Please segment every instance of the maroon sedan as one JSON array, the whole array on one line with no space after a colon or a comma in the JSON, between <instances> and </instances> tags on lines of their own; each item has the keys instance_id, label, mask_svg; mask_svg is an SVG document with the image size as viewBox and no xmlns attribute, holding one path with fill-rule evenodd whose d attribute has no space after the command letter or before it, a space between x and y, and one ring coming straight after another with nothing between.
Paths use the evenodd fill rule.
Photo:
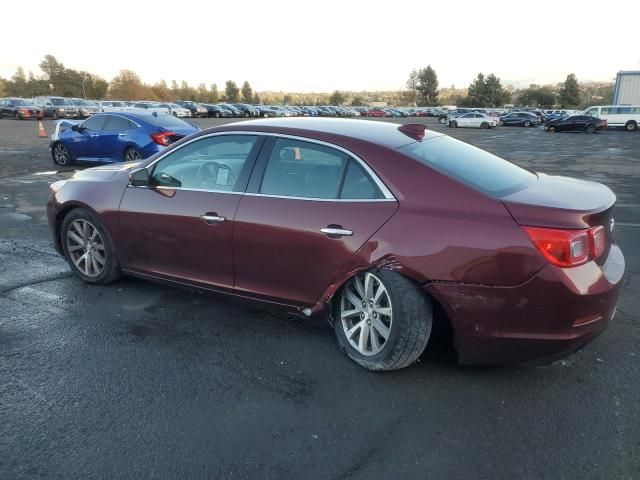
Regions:
<instances>
[{"instance_id":1,"label":"maroon sedan","mask_svg":"<svg viewBox=\"0 0 640 480\"><path fill-rule=\"evenodd\" d=\"M55 245L77 275L88 283L107 284L126 274L266 302L304 315L323 314L331 320L341 349L353 360L372 371L407 367L421 355L430 337L434 312L443 312L452 329L461 364L499 364L534 361L570 354L598 336L614 315L625 259L613 239L614 194L602 184L530 172L492 154L421 126L343 119L295 118L243 122L210 129L180 140L162 152L142 162L92 168L52 185L48 215Z\"/></svg>"}]
</instances>

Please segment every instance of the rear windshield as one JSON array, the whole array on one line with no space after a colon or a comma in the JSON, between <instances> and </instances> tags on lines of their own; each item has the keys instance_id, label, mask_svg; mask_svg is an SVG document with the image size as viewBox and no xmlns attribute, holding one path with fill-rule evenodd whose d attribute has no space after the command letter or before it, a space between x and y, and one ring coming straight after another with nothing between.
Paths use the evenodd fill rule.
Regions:
<instances>
[{"instance_id":1,"label":"rear windshield","mask_svg":"<svg viewBox=\"0 0 640 480\"><path fill-rule=\"evenodd\" d=\"M157 117L153 115L143 117L148 123L158 127L171 128L180 128L191 127L191 125L171 115L160 114L159 113Z\"/></svg>"},{"instance_id":2,"label":"rear windshield","mask_svg":"<svg viewBox=\"0 0 640 480\"><path fill-rule=\"evenodd\" d=\"M446 175L495 198L499 198L521 190L536 180L535 174L486 151L447 136L441 136L406 145L399 150L422 163Z\"/></svg>"}]
</instances>

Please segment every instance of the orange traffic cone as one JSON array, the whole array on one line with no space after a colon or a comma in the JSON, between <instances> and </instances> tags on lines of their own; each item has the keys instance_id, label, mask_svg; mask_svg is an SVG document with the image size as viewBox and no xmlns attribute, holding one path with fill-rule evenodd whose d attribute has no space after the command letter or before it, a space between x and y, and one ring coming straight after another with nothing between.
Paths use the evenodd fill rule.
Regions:
<instances>
[{"instance_id":1,"label":"orange traffic cone","mask_svg":"<svg viewBox=\"0 0 640 480\"><path fill-rule=\"evenodd\" d=\"M42 120L39 120L38 123L38 136L41 138L45 138L48 136L44 128Z\"/></svg>"}]
</instances>

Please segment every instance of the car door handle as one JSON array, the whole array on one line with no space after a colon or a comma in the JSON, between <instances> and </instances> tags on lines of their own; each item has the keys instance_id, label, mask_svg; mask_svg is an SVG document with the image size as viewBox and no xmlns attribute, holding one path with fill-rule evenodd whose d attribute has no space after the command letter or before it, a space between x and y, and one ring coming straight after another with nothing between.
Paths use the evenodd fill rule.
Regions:
<instances>
[{"instance_id":1,"label":"car door handle","mask_svg":"<svg viewBox=\"0 0 640 480\"><path fill-rule=\"evenodd\" d=\"M90 137L93 138L100 136L97 134L90 134Z\"/></svg>"},{"instance_id":2,"label":"car door handle","mask_svg":"<svg viewBox=\"0 0 640 480\"><path fill-rule=\"evenodd\" d=\"M216 215L217 214L204 214L206 215L201 215L200 219L201 218L208 224L216 224L222 222L223 222L227 219L225 217Z\"/></svg>"},{"instance_id":3,"label":"car door handle","mask_svg":"<svg viewBox=\"0 0 640 480\"><path fill-rule=\"evenodd\" d=\"M118 135L119 137L123 137L127 135L126 133L118 133Z\"/></svg>"},{"instance_id":4,"label":"car door handle","mask_svg":"<svg viewBox=\"0 0 640 480\"><path fill-rule=\"evenodd\" d=\"M352 236L353 235L353 231L346 229L336 227L328 226L330 227L323 228L319 231L330 237Z\"/></svg>"}]
</instances>

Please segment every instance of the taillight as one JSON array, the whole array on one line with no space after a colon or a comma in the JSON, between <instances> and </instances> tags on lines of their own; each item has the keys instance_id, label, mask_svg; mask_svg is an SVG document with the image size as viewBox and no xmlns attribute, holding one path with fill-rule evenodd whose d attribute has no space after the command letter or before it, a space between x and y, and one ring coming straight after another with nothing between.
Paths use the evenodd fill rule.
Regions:
<instances>
[{"instance_id":1,"label":"taillight","mask_svg":"<svg viewBox=\"0 0 640 480\"><path fill-rule=\"evenodd\" d=\"M606 245L606 241L605 230L603 226L599 226L597 227L593 227L589 229L589 233L591 246L591 252L594 258L598 258L604 253Z\"/></svg>"},{"instance_id":2,"label":"taillight","mask_svg":"<svg viewBox=\"0 0 640 480\"><path fill-rule=\"evenodd\" d=\"M585 263L590 259L591 242L588 230L566 230L546 228L530 227L524 227L525 231L541 254L552 264L563 268L577 266Z\"/></svg>"},{"instance_id":3,"label":"taillight","mask_svg":"<svg viewBox=\"0 0 640 480\"><path fill-rule=\"evenodd\" d=\"M173 132L159 132L150 135L154 142L158 144L163 146L167 146L171 144L171 138L169 138L175 135L175 133Z\"/></svg>"}]
</instances>

